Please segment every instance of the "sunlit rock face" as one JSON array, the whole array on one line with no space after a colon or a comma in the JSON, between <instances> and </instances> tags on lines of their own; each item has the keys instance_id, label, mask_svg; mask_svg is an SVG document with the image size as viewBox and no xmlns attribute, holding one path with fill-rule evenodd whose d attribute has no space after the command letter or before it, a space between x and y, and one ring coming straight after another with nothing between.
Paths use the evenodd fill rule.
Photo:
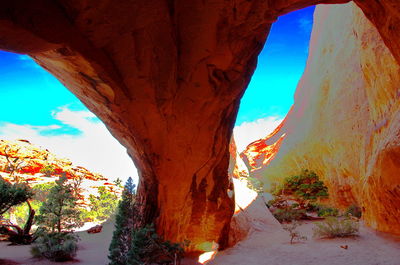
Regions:
<instances>
[{"instance_id":1,"label":"sunlit rock face","mask_svg":"<svg viewBox=\"0 0 400 265\"><path fill-rule=\"evenodd\" d=\"M114 136L125 146L140 172L139 194L144 222L156 224L157 230L164 238L174 241L190 240L190 250L205 251L201 246L217 243L222 249L227 245L230 221L234 211L234 202L228 191L233 189L227 173L229 161L229 143L240 100L255 68L258 55L264 44L271 24L280 15L318 3L343 3L349 0L278 0L230 1L178 0L174 1L142 0L122 1L88 0L15 0L3 1L0 11L0 49L20 53L28 54L63 83L93 112L103 121ZM397 0L388 0L383 4L376 0L360 1L368 15L381 30L382 35L393 50L399 50L399 9Z\"/></svg>"},{"instance_id":2,"label":"sunlit rock face","mask_svg":"<svg viewBox=\"0 0 400 265\"><path fill-rule=\"evenodd\" d=\"M321 6L316 9L315 18L306 70L296 90L294 105L282 125L274 134L251 145L243 155L248 155L252 149L257 148L260 144L272 146L276 143L280 145L279 152L272 148L270 153L265 154L263 146L261 156L276 156L272 161L268 160L263 166L250 164L256 174L264 176L269 181L278 181L285 177L299 173L303 169L313 170L325 180L329 188L331 201L342 209L354 203L362 206L364 220L372 227L382 231L400 234L400 103L400 67L375 28L365 17L361 10L353 4L333 6ZM248 161L254 160L254 156L249 156Z\"/></svg>"},{"instance_id":3,"label":"sunlit rock face","mask_svg":"<svg viewBox=\"0 0 400 265\"><path fill-rule=\"evenodd\" d=\"M53 183L60 176L65 176L72 183L79 183L80 195L78 203L82 206L89 206L90 202L89 198L90 194L98 194L98 187L105 186L109 190L121 196L122 192L122 188L113 183L105 177L97 173L92 172L81 166L73 164L68 158L61 157L44 148L31 143L27 140L18 140L12 141L0 139L0 176L12 183L18 182L27 184L32 187L38 184L49 183Z\"/></svg>"}]
</instances>

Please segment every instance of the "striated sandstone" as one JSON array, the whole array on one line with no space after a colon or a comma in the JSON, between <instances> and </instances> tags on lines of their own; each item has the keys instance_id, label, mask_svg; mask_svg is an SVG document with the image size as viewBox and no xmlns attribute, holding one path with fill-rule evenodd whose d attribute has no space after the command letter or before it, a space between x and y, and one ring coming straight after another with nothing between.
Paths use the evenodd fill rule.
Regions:
<instances>
[{"instance_id":1,"label":"striated sandstone","mask_svg":"<svg viewBox=\"0 0 400 265\"><path fill-rule=\"evenodd\" d=\"M3 2L0 11L0 49L30 55L43 67L55 76L104 122L113 135L125 146L140 172L139 192L145 222L154 222L159 233L167 239L175 241L191 240L191 250L205 250L200 246L217 242L222 249L227 245L230 220L234 211L233 197L228 195L228 190L232 190L232 183L227 175L229 160L228 146L240 101L256 65L257 57L265 42L271 23L281 15L316 3L343 3L349 0L298 0L210 1L196 0L192 1L124 0L117 2L102 0L15 0ZM397 0L356 0L379 30L386 43L399 60L399 4Z\"/></svg>"},{"instance_id":2,"label":"striated sandstone","mask_svg":"<svg viewBox=\"0 0 400 265\"><path fill-rule=\"evenodd\" d=\"M281 180L285 177L299 173L301 169L313 170L322 177L328 186L332 203L342 209L352 204L361 205L363 212L363 218L368 225L381 231L400 234L400 113L400 67L395 55L385 44L378 32L358 7L353 4L336 6L321 6L316 9L314 25L310 45L310 53L305 72L296 90L294 105L281 126L274 134L250 145L244 154L250 162L255 160L250 151L261 147L260 157L276 156L273 161L268 160L264 165L250 163L254 175L264 176L268 183ZM271 146L280 143L280 151L265 152L263 145Z\"/></svg>"}]
</instances>

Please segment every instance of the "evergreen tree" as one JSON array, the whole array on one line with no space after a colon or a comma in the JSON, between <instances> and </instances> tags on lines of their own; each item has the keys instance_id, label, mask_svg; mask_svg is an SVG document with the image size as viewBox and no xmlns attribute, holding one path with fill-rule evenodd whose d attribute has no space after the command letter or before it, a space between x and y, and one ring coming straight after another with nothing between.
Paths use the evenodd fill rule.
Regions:
<instances>
[{"instance_id":1,"label":"evergreen tree","mask_svg":"<svg viewBox=\"0 0 400 265\"><path fill-rule=\"evenodd\" d=\"M80 219L80 210L76 208L77 198L73 196L72 188L70 184L67 184L67 179L64 175L56 181L56 185L52 187L48 195L47 199L40 208L40 213L37 217L38 224L45 230L52 233L56 232L58 233L71 231L74 228L82 226L83 223Z\"/></svg>"},{"instance_id":2,"label":"evergreen tree","mask_svg":"<svg viewBox=\"0 0 400 265\"><path fill-rule=\"evenodd\" d=\"M12 184L8 182L5 180L0 176L0 216L10 209L11 207L22 203L25 202L33 196L32 192L27 185L23 184Z\"/></svg>"},{"instance_id":3,"label":"evergreen tree","mask_svg":"<svg viewBox=\"0 0 400 265\"><path fill-rule=\"evenodd\" d=\"M119 204L117 213L116 218L115 229L111 243L109 249L109 256L110 261L109 265L127 265L127 256L130 246L131 242L131 238L133 223L134 218L136 214L134 205L135 201L135 186L131 177L129 177L125 185L122 196L122 199Z\"/></svg>"}]
</instances>

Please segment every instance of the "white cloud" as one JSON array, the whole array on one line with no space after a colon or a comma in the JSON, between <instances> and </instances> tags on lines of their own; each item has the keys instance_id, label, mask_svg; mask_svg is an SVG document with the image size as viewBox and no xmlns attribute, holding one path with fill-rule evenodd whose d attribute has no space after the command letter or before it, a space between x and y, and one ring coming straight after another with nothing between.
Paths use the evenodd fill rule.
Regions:
<instances>
[{"instance_id":1,"label":"white cloud","mask_svg":"<svg viewBox=\"0 0 400 265\"><path fill-rule=\"evenodd\" d=\"M234 138L236 143L237 149L239 153L243 151L247 146L249 144L270 134L283 120L279 117L275 116L271 116L261 119L259 119L253 122L244 122L240 125L234 127Z\"/></svg>"},{"instance_id":2,"label":"white cloud","mask_svg":"<svg viewBox=\"0 0 400 265\"><path fill-rule=\"evenodd\" d=\"M299 28L305 32L310 32L313 25L313 23L312 19L307 18L303 17L298 20L298 24Z\"/></svg>"},{"instance_id":3,"label":"white cloud","mask_svg":"<svg viewBox=\"0 0 400 265\"><path fill-rule=\"evenodd\" d=\"M127 154L125 149L109 132L103 123L95 119L95 115L88 111L72 111L65 107L53 112L53 117L65 125L78 129L81 133L77 135L63 134L57 134L57 130L63 127L58 125L42 126L20 125L9 123L4 123L0 125L0 138L13 140L16 139L27 139L32 143L41 146L62 157L68 158L76 165L83 166L92 171L97 172L111 179L115 179L118 177L125 180L131 175L137 183L137 172L132 161ZM56 130L52 133L51 134L51 130Z\"/></svg>"}]
</instances>

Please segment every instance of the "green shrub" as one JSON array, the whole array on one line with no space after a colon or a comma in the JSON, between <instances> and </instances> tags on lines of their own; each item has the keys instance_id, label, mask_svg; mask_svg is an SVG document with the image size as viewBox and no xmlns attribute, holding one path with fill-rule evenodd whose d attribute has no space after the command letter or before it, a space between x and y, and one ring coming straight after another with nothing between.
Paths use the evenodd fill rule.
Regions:
<instances>
[{"instance_id":1,"label":"green shrub","mask_svg":"<svg viewBox=\"0 0 400 265\"><path fill-rule=\"evenodd\" d=\"M263 193L264 191L264 183L260 180L258 178L252 177L248 177L247 180L247 187L252 190L258 193Z\"/></svg>"},{"instance_id":2,"label":"green shrub","mask_svg":"<svg viewBox=\"0 0 400 265\"><path fill-rule=\"evenodd\" d=\"M315 224L313 231L314 233L314 237L325 238L345 237L354 236L358 234L359 228L359 223L347 217L346 218L332 217L327 217L323 222L319 222Z\"/></svg>"},{"instance_id":3,"label":"green shrub","mask_svg":"<svg viewBox=\"0 0 400 265\"><path fill-rule=\"evenodd\" d=\"M109 191L104 187L98 187L99 196L89 195L90 206L90 210L82 209L81 212L81 218L86 221L103 221L109 218L113 214L115 213L118 203L118 196L114 193Z\"/></svg>"},{"instance_id":4,"label":"green shrub","mask_svg":"<svg viewBox=\"0 0 400 265\"><path fill-rule=\"evenodd\" d=\"M285 224L283 225L283 229L289 232L290 238L290 244L293 244L294 241L298 241L307 240L307 237L305 236L303 236L296 230L299 225L300 224L296 221L293 221L293 222L289 224Z\"/></svg>"},{"instance_id":5,"label":"green shrub","mask_svg":"<svg viewBox=\"0 0 400 265\"><path fill-rule=\"evenodd\" d=\"M350 205L347 210L346 209L345 215L350 215L357 218L361 218L362 214L361 208L359 206L355 205Z\"/></svg>"},{"instance_id":6,"label":"green shrub","mask_svg":"<svg viewBox=\"0 0 400 265\"><path fill-rule=\"evenodd\" d=\"M304 207L305 205L315 201L320 198L328 198L328 189L320 179L319 181L319 176L315 172L307 170L303 170L300 175L294 176L289 177L285 179L283 185L274 192L277 194L282 194L295 196Z\"/></svg>"},{"instance_id":7,"label":"green shrub","mask_svg":"<svg viewBox=\"0 0 400 265\"><path fill-rule=\"evenodd\" d=\"M321 205L318 209L317 212L318 216L323 217L334 216L338 216L339 214L339 210L335 208Z\"/></svg>"},{"instance_id":8,"label":"green shrub","mask_svg":"<svg viewBox=\"0 0 400 265\"><path fill-rule=\"evenodd\" d=\"M304 209L296 209L296 208L292 206L287 206L289 207L274 210L273 213L274 217L281 223L286 222L290 222L294 220L299 220L303 218L305 216L306 212Z\"/></svg>"},{"instance_id":9,"label":"green shrub","mask_svg":"<svg viewBox=\"0 0 400 265\"><path fill-rule=\"evenodd\" d=\"M153 225L147 225L147 226L133 230L132 237L132 241L130 249L128 253L128 262L127 264L131 265L154 264L161 264L165 265L172 264L178 264L183 257L184 253L184 244L178 243L171 243L171 242L162 240L156 233Z\"/></svg>"},{"instance_id":10,"label":"green shrub","mask_svg":"<svg viewBox=\"0 0 400 265\"><path fill-rule=\"evenodd\" d=\"M78 237L71 233L64 232L62 233L44 233L39 236L31 249L31 253L34 257L41 258L45 258L50 260L59 262L64 261L72 260L76 255L77 249L78 249L77 245Z\"/></svg>"}]
</instances>

